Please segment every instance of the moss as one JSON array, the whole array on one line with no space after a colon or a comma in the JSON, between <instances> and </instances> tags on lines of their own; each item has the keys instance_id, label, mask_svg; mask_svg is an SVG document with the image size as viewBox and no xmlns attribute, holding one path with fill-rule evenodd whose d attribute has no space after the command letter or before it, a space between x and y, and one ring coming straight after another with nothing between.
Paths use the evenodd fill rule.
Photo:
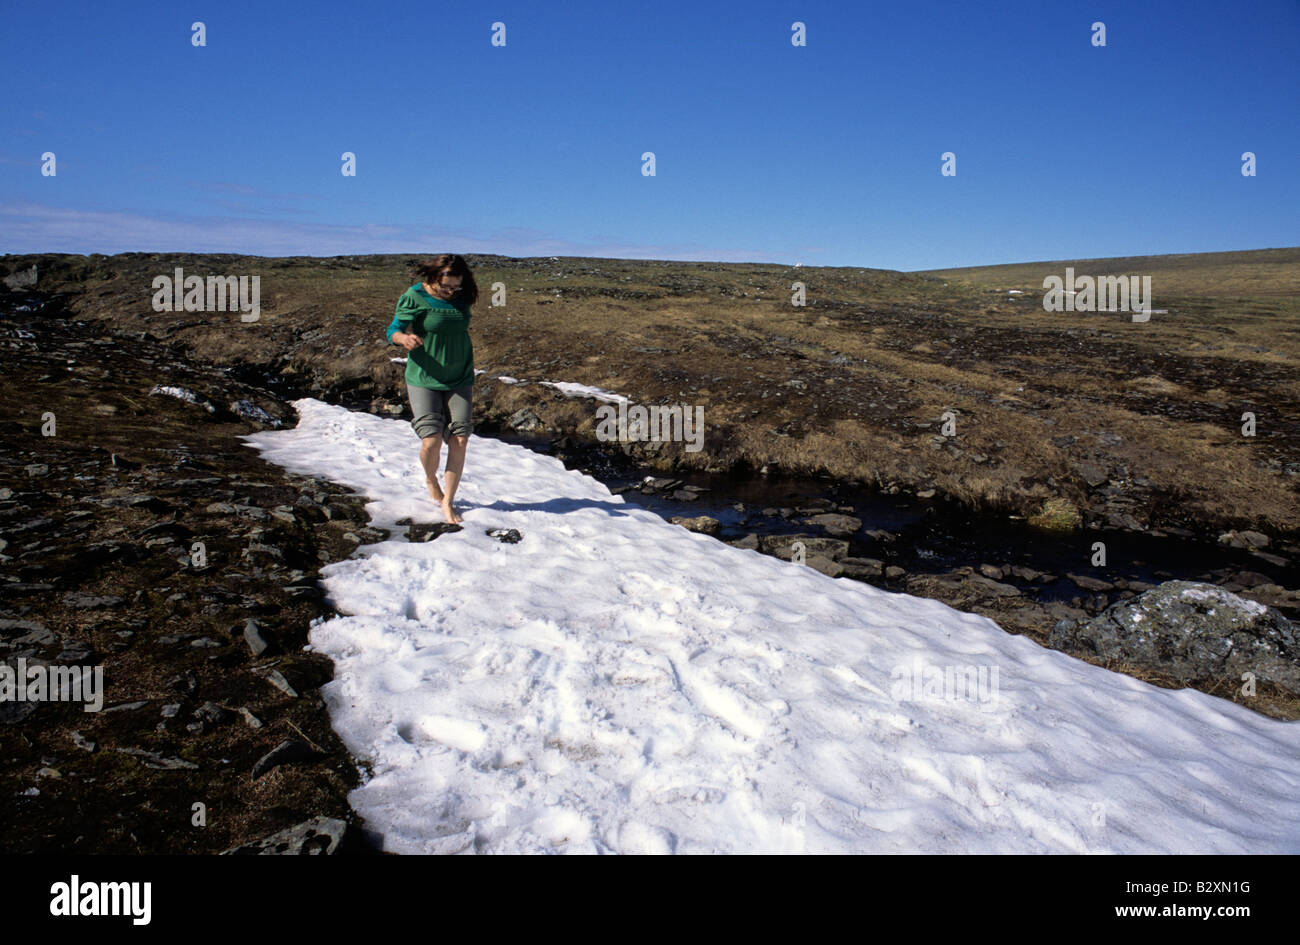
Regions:
<instances>
[{"instance_id":1,"label":"moss","mask_svg":"<svg viewBox=\"0 0 1300 945\"><path fill-rule=\"evenodd\" d=\"M1038 511L1028 517L1028 524L1034 527L1050 531L1073 531L1079 528L1081 521L1080 513L1077 507L1067 499L1054 497L1046 500Z\"/></svg>"}]
</instances>

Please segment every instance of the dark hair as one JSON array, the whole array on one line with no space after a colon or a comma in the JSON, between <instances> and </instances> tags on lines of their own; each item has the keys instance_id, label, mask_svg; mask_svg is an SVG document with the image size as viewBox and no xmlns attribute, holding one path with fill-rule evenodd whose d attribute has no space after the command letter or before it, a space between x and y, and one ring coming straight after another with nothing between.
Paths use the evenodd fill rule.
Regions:
<instances>
[{"instance_id":1,"label":"dark hair","mask_svg":"<svg viewBox=\"0 0 1300 945\"><path fill-rule=\"evenodd\" d=\"M435 286L442 274L462 277L462 294L459 300L461 304L467 307L471 306L477 301L478 289L472 273L463 257L457 254L441 254L416 263L411 270L411 276Z\"/></svg>"}]
</instances>

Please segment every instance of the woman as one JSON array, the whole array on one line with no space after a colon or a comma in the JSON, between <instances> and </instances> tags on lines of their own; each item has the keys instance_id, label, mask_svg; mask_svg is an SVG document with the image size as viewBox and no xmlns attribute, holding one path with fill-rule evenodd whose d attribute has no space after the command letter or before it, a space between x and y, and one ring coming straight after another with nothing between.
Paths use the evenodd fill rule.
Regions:
<instances>
[{"instance_id":1,"label":"woman","mask_svg":"<svg viewBox=\"0 0 1300 945\"><path fill-rule=\"evenodd\" d=\"M388 340L408 351L405 379L413 416L412 426L421 440L420 458L431 497L441 505L446 522L457 523L462 521L453 504L462 471L472 424L473 347L468 332L472 304L477 300L477 287L469 267L460 255L443 254L415 265L411 274L417 281L398 299L395 318L387 330ZM437 474L444 433L448 445L444 489L439 487Z\"/></svg>"}]
</instances>

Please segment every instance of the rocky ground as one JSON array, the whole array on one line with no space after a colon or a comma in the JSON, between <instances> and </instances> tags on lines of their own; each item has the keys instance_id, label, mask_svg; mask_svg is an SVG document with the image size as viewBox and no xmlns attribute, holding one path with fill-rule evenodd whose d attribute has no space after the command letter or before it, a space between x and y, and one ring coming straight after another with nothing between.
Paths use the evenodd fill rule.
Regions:
<instances>
[{"instance_id":1,"label":"rocky ground","mask_svg":"<svg viewBox=\"0 0 1300 945\"><path fill-rule=\"evenodd\" d=\"M60 301L9 296L1 300L4 353L0 381L4 451L0 459L0 653L11 667L26 662L103 666L104 707L87 713L79 703L0 702L0 803L5 852L192 853L225 851L317 817L331 848L366 849L366 835L348 810L347 792L358 783L358 769L333 732L317 689L333 675L330 661L303 651L310 621L328 613L313 581L321 564L347 556L361 542L383 537L367 521L359 498L330 483L286 475L235 437L295 420L293 412L274 397L230 379L219 369L186 365L175 349L144 333L108 333L63 311ZM153 390L157 385L205 392L199 404Z\"/></svg>"}]
</instances>

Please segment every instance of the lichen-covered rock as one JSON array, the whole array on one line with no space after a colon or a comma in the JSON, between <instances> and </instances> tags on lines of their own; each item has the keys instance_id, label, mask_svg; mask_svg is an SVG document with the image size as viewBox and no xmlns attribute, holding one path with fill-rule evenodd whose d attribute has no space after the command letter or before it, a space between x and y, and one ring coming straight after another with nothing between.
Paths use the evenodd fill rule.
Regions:
<instances>
[{"instance_id":1,"label":"lichen-covered rock","mask_svg":"<svg viewBox=\"0 0 1300 945\"><path fill-rule=\"evenodd\" d=\"M718 520L708 516L699 516L697 517L671 517L670 522L681 526L691 531L709 535L718 535L720 528L720 524Z\"/></svg>"},{"instance_id":2,"label":"lichen-covered rock","mask_svg":"<svg viewBox=\"0 0 1300 945\"><path fill-rule=\"evenodd\" d=\"M1048 644L1055 648L1146 667L1188 682L1214 677L1240 678L1245 673L1252 673L1257 680L1270 682L1291 693L1300 695L1300 644L1295 625L1275 609L1210 584L1170 580L1133 598L1115 603L1091 620L1061 620L1053 629Z\"/></svg>"},{"instance_id":3,"label":"lichen-covered rock","mask_svg":"<svg viewBox=\"0 0 1300 945\"><path fill-rule=\"evenodd\" d=\"M223 855L330 855L337 851L347 829L346 822L340 819L318 816L305 822L254 842L223 851Z\"/></svg>"},{"instance_id":4,"label":"lichen-covered rock","mask_svg":"<svg viewBox=\"0 0 1300 945\"><path fill-rule=\"evenodd\" d=\"M848 555L849 541L805 534L788 534L790 535L761 536L760 541L763 552L788 561L793 557L794 552L793 547L796 542L803 543L805 558L819 555L836 561Z\"/></svg>"}]
</instances>

